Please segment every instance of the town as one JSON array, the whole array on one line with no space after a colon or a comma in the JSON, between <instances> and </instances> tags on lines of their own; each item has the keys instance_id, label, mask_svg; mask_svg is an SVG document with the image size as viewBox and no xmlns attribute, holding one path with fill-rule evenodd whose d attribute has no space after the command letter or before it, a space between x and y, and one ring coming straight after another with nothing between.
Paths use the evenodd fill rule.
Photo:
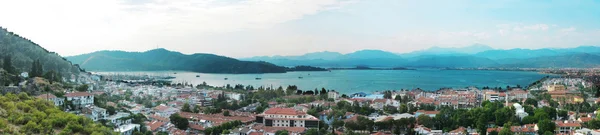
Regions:
<instances>
[{"instance_id":1,"label":"town","mask_svg":"<svg viewBox=\"0 0 600 135\"><path fill-rule=\"evenodd\" d=\"M444 88L435 91L418 89L408 90L403 89L382 91L370 93L342 93L324 88L312 90L298 90L296 86L278 87L259 87L239 85L229 85L217 87L206 84L171 84L167 82L137 80L112 80L113 78L87 73L64 81L76 84L72 89L67 89L63 92L41 92L36 98L46 100L67 112L87 117L93 121L111 128L122 135L145 134L170 134L174 135L193 134L268 135L362 134L377 134L463 135L528 134L600 134L600 120L596 117L599 99L595 97L597 93L592 82L581 78L547 77L528 86ZM49 85L46 79L40 77L33 79L35 85Z\"/></svg>"}]
</instances>

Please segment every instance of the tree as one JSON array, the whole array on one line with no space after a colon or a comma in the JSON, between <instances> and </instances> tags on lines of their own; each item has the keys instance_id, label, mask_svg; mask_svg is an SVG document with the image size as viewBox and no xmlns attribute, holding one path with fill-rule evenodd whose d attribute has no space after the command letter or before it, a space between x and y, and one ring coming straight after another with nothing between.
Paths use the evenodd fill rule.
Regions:
<instances>
[{"instance_id":1,"label":"tree","mask_svg":"<svg viewBox=\"0 0 600 135\"><path fill-rule=\"evenodd\" d=\"M568 111L564 110L559 110L557 113L558 116L562 118L562 120L567 120L568 118ZM600 116L599 114L598 116Z\"/></svg>"},{"instance_id":2,"label":"tree","mask_svg":"<svg viewBox=\"0 0 600 135\"><path fill-rule=\"evenodd\" d=\"M432 118L426 115L419 115L417 120L419 124L420 124L424 126L429 128L433 128L434 120L433 122Z\"/></svg>"},{"instance_id":3,"label":"tree","mask_svg":"<svg viewBox=\"0 0 600 135\"><path fill-rule=\"evenodd\" d=\"M538 101L532 98L527 98L525 101L524 105L534 105L532 106L537 107L538 103Z\"/></svg>"},{"instance_id":4,"label":"tree","mask_svg":"<svg viewBox=\"0 0 600 135\"><path fill-rule=\"evenodd\" d=\"M180 115L176 113L174 114L173 114L169 117L172 124L173 123L175 126L176 127L181 130L187 130L189 123L187 119L180 116Z\"/></svg>"},{"instance_id":5,"label":"tree","mask_svg":"<svg viewBox=\"0 0 600 135\"><path fill-rule=\"evenodd\" d=\"M224 111L223 114L225 116L231 116L229 112L230 111Z\"/></svg>"},{"instance_id":6,"label":"tree","mask_svg":"<svg viewBox=\"0 0 600 135\"><path fill-rule=\"evenodd\" d=\"M487 135L498 135L499 133L495 130L494 130ZM486 132L485 130L484 132Z\"/></svg>"},{"instance_id":7,"label":"tree","mask_svg":"<svg viewBox=\"0 0 600 135\"><path fill-rule=\"evenodd\" d=\"M11 56L9 55L7 56L5 56L3 62L3 69L5 69L8 73L12 74L16 74L16 71L12 64L11 60Z\"/></svg>"},{"instance_id":8,"label":"tree","mask_svg":"<svg viewBox=\"0 0 600 135\"><path fill-rule=\"evenodd\" d=\"M511 130L511 123L509 123L511 122L507 123L504 125L502 129L499 133L499 135L513 135L512 131Z\"/></svg>"},{"instance_id":9,"label":"tree","mask_svg":"<svg viewBox=\"0 0 600 135\"><path fill-rule=\"evenodd\" d=\"M184 104L181 110L183 112L192 112L191 108L190 110L190 105L188 103L184 103Z\"/></svg>"},{"instance_id":10,"label":"tree","mask_svg":"<svg viewBox=\"0 0 600 135\"><path fill-rule=\"evenodd\" d=\"M320 92L321 95L327 95L327 90L324 88L322 88Z\"/></svg>"},{"instance_id":11,"label":"tree","mask_svg":"<svg viewBox=\"0 0 600 135\"><path fill-rule=\"evenodd\" d=\"M408 112L408 108L406 104L401 104L398 110L400 114L401 113L405 113Z\"/></svg>"},{"instance_id":12,"label":"tree","mask_svg":"<svg viewBox=\"0 0 600 135\"><path fill-rule=\"evenodd\" d=\"M527 116L523 118L522 121L523 124L533 124L537 123L537 119L538 120L536 117L532 116Z\"/></svg>"},{"instance_id":13,"label":"tree","mask_svg":"<svg viewBox=\"0 0 600 135\"><path fill-rule=\"evenodd\" d=\"M80 92L84 92L88 91L89 87L87 84L84 84L79 86L75 89Z\"/></svg>"},{"instance_id":14,"label":"tree","mask_svg":"<svg viewBox=\"0 0 600 135\"><path fill-rule=\"evenodd\" d=\"M276 132L275 135L288 135L289 134L287 130L280 130Z\"/></svg>"},{"instance_id":15,"label":"tree","mask_svg":"<svg viewBox=\"0 0 600 135\"><path fill-rule=\"evenodd\" d=\"M547 132L553 132L556 128L556 127L555 123L548 119L544 119L544 120L539 121L537 124L539 128L538 133L539 134L545 134Z\"/></svg>"},{"instance_id":16,"label":"tree","mask_svg":"<svg viewBox=\"0 0 600 135\"><path fill-rule=\"evenodd\" d=\"M113 115L116 114L116 108L112 106L108 106L106 109L109 114L109 115Z\"/></svg>"}]
</instances>

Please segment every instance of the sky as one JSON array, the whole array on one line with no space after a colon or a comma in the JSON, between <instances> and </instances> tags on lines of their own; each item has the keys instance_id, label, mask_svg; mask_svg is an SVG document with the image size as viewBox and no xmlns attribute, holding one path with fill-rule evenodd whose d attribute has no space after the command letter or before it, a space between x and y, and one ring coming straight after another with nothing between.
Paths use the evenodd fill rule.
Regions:
<instances>
[{"instance_id":1,"label":"sky","mask_svg":"<svg viewBox=\"0 0 600 135\"><path fill-rule=\"evenodd\" d=\"M464 0L0 0L0 26L32 40L42 46L63 56L70 56L102 50L144 51L152 49L163 48L188 54L197 53L210 53L238 58L255 56L298 55L311 52L328 51L347 53L365 49L376 49L399 53L404 53L434 47L462 47L474 44L484 44L499 49L524 48L536 49L541 48L566 48L584 45L600 45L600 1L587 0L575 1L545 1L501 0L492 1Z\"/></svg>"}]
</instances>

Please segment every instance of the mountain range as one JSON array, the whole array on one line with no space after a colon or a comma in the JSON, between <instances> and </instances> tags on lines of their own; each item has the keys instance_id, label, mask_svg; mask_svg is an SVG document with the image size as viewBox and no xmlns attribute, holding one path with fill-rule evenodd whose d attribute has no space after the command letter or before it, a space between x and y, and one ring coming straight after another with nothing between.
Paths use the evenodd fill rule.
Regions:
<instances>
[{"instance_id":1,"label":"mountain range","mask_svg":"<svg viewBox=\"0 0 600 135\"><path fill-rule=\"evenodd\" d=\"M66 58L69 60L80 65L83 69L97 71L145 71L168 70L177 70L198 72L205 73L232 73L236 74L249 73L282 73L287 72L288 68L265 62L242 61L227 57L210 54L199 53L188 55L160 48L143 52L108 51L99 51L91 53L68 57Z\"/></svg>"},{"instance_id":2,"label":"mountain range","mask_svg":"<svg viewBox=\"0 0 600 135\"><path fill-rule=\"evenodd\" d=\"M345 54L334 52L318 52L297 56L275 56L271 57L265 56L246 58L242 58L242 60L255 61L263 61L272 63L277 65L288 66L305 65L325 67L352 67L356 66L387 67L421 67L444 68L476 68L480 67L501 68L561 68L570 67L579 68L600 67L600 47L596 46L582 46L574 48L553 48L531 49L510 49L506 50L500 49L495 49L486 45L478 44L469 46L460 48L450 48L434 47L427 49L402 54L378 50L362 50L351 53Z\"/></svg>"}]
</instances>

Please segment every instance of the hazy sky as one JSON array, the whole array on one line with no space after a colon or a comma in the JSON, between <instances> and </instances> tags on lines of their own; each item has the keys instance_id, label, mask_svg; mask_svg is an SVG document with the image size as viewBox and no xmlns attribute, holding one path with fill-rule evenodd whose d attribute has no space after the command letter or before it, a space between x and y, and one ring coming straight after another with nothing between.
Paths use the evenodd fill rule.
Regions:
<instances>
[{"instance_id":1,"label":"hazy sky","mask_svg":"<svg viewBox=\"0 0 600 135\"><path fill-rule=\"evenodd\" d=\"M295 55L319 51L334 51L347 53L363 49L379 49L401 53L428 48L433 46L448 47L459 47L479 43L502 49L513 48L543 48L547 47L560 48L584 45L600 45L600 1L573 1L569 0L557 1L541 1L505 0L483 1L443 0L249 0L0 0L0 25L37 43L51 51L67 56L102 50L144 51L158 47L185 53L212 53L234 57L245 57L261 55Z\"/></svg>"}]
</instances>

